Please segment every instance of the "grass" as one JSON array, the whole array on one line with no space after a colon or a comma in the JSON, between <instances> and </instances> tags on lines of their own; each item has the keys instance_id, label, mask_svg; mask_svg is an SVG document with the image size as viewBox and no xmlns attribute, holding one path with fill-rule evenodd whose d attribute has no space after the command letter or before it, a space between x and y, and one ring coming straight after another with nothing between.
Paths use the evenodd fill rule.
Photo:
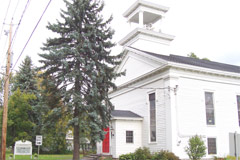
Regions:
<instances>
[{"instance_id":1,"label":"grass","mask_svg":"<svg viewBox=\"0 0 240 160\"><path fill-rule=\"evenodd\" d=\"M39 155L39 160L72 160L72 154L66 154L64 155ZM29 156L24 156L16 155L15 158L15 160L31 160L31 156L27 155ZM6 160L10 160L9 157L10 154L6 154ZM82 157L82 155L79 156Z\"/></svg>"}]
</instances>

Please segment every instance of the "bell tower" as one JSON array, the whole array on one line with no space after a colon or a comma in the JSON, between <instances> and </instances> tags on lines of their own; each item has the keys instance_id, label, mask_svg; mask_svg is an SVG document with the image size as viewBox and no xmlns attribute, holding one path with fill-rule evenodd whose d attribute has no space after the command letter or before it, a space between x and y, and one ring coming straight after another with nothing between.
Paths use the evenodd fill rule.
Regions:
<instances>
[{"instance_id":1,"label":"bell tower","mask_svg":"<svg viewBox=\"0 0 240 160\"><path fill-rule=\"evenodd\" d=\"M136 26L134 30L133 30L128 34L121 40L120 40L119 44L123 46L128 46L147 51L154 52L162 54L169 54L169 47L170 43L174 38L174 36L168 34L162 33L160 27L159 23L163 18L165 14L169 9L168 7L163 6L143 0L137 0L123 15L127 20L127 22L131 25L132 25Z\"/></svg>"}]
</instances>

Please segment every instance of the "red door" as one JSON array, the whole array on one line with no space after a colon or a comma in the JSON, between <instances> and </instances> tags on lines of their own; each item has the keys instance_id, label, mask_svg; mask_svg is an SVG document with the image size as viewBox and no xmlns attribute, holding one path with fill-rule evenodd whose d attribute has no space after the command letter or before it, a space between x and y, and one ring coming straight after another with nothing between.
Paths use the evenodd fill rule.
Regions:
<instances>
[{"instance_id":1,"label":"red door","mask_svg":"<svg viewBox=\"0 0 240 160\"><path fill-rule=\"evenodd\" d=\"M105 153L109 153L109 145L110 147L109 140L109 128L104 129L104 131L108 133L105 134L105 137L102 143L102 152Z\"/></svg>"}]
</instances>

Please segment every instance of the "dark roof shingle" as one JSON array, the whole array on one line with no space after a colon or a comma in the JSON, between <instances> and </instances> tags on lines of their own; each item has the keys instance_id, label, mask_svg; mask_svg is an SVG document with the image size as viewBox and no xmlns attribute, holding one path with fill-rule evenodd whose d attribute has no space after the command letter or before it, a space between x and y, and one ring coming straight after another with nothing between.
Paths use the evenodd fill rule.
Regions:
<instances>
[{"instance_id":1,"label":"dark roof shingle","mask_svg":"<svg viewBox=\"0 0 240 160\"><path fill-rule=\"evenodd\" d=\"M196 66L206 68L218 70L223 71L238 73L240 73L240 66L233 65L222 63L212 61L204 60L188 57L181 56L175 55L170 54L169 56L158 54L150 52L144 51L134 48L132 48L147 54L164 60L172 62L184 64Z\"/></svg>"},{"instance_id":2,"label":"dark roof shingle","mask_svg":"<svg viewBox=\"0 0 240 160\"><path fill-rule=\"evenodd\" d=\"M112 116L115 117L121 117L136 118L143 118L141 116L137 115L137 114L130 111L124 110L113 110L111 113Z\"/></svg>"}]
</instances>

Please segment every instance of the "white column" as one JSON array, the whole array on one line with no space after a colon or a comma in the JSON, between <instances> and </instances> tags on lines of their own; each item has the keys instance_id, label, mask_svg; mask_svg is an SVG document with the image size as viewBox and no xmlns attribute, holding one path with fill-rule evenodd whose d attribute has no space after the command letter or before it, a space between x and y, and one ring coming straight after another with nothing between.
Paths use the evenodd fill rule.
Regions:
<instances>
[{"instance_id":1,"label":"white column","mask_svg":"<svg viewBox=\"0 0 240 160\"><path fill-rule=\"evenodd\" d=\"M140 11L139 14L139 26L143 28L144 25L143 20L143 11Z\"/></svg>"}]
</instances>

